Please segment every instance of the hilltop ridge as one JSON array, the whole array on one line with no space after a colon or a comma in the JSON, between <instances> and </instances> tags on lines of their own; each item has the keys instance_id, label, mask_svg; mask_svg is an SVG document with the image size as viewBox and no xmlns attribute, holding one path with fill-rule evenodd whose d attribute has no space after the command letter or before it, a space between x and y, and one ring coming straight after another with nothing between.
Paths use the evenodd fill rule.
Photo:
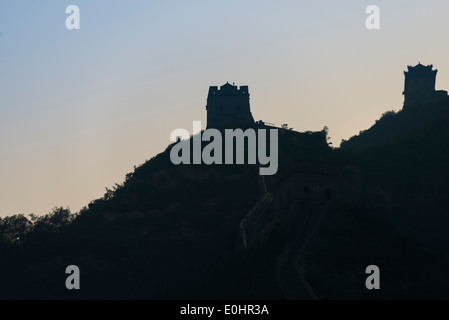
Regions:
<instances>
[{"instance_id":1,"label":"hilltop ridge","mask_svg":"<svg viewBox=\"0 0 449 320\"><path fill-rule=\"evenodd\" d=\"M447 202L449 171L449 112L446 103L441 101L423 101L413 107L397 112L386 112L373 126L335 148L329 147L327 127L318 132L298 132L279 127L279 171L271 178L261 178L257 165L174 165L170 160L170 151L173 145L127 174L125 180L75 214L64 208L56 208L44 217L17 215L0 219L0 298L11 299L47 298L66 299L270 299L296 298L305 299L448 298L449 281L445 275L449 266L449 231L449 206ZM364 286L366 266L375 263L382 269L382 291L368 291ZM82 290L70 291L64 288L65 267L75 263L82 271ZM259 121L251 125L265 125Z\"/></svg>"}]
</instances>

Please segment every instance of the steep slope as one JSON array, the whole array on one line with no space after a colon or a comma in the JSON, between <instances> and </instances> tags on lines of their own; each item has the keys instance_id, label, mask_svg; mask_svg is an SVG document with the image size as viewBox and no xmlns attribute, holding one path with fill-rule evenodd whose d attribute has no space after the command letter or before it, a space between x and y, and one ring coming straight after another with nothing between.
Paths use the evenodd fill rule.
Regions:
<instances>
[{"instance_id":1,"label":"steep slope","mask_svg":"<svg viewBox=\"0 0 449 320\"><path fill-rule=\"evenodd\" d=\"M447 201L449 172L448 164L449 160L449 106L431 106L429 108L407 111L389 115L380 119L377 124L359 136L351 139L341 147L342 151L349 153L362 170L365 186L383 192L395 214L391 218L395 219L395 224L404 226L404 231L413 233L435 246L443 245L442 241L449 243L446 226L449 221L449 205Z\"/></svg>"},{"instance_id":2,"label":"steep slope","mask_svg":"<svg viewBox=\"0 0 449 320\"><path fill-rule=\"evenodd\" d=\"M276 263L286 247L295 237L299 226L295 223L298 211L289 206L277 213L268 233L244 249L238 251L241 221L266 193L256 165L173 165L169 158L170 147L129 174L124 181L75 215L61 208L44 217L14 216L0 220L0 298L11 298L192 299L198 298L257 299L280 299L285 297L276 278ZM448 281L443 276L448 267L448 207L446 202L449 152L449 119L445 110L435 107L434 112L390 113L369 130L343 144L340 149L332 149L326 144L327 131L299 133L283 129L279 135L280 166L297 161L357 166L360 170L360 193L331 203L322 224L298 267L318 298L330 299L359 298L447 298ZM383 290L368 292L364 285L365 269L368 264L378 264L382 272ZM71 264L79 265L82 275L82 290L70 291L65 288L65 268Z\"/></svg>"},{"instance_id":3,"label":"steep slope","mask_svg":"<svg viewBox=\"0 0 449 320\"><path fill-rule=\"evenodd\" d=\"M0 297L7 298L122 298L170 299L223 297L239 290L241 284L235 283L235 287L222 291L229 279L219 275L228 271L221 268L232 260L238 240L240 222L264 192L258 184L259 172L257 165L173 165L169 158L171 145L167 150L135 169L133 173L128 174L124 183L107 192L103 198L93 201L75 217L61 208L34 224L24 216L17 216L0 221L0 227L2 264L0 264ZM281 150L280 159L292 157L298 147L310 158L318 158L329 151L324 132L302 134L286 131L280 138L280 144L289 146ZM65 289L65 267L73 264L79 266L82 273L83 290L69 291ZM267 298L274 296L268 291L268 296L260 295ZM296 144L297 148L292 148L292 143ZM57 225L53 220L61 220Z\"/></svg>"},{"instance_id":4,"label":"steep slope","mask_svg":"<svg viewBox=\"0 0 449 320\"><path fill-rule=\"evenodd\" d=\"M449 264L449 205L447 201L449 172L449 106L428 105L420 109L402 111L398 113L388 112L371 128L343 143L340 151L355 162L361 170L362 194L359 200L340 204L329 217L308 254L308 262L304 269L306 278L319 297L326 299L448 299L449 281L445 274ZM379 266L381 273L381 290L367 291L364 285L366 267L372 264Z\"/></svg>"}]
</instances>

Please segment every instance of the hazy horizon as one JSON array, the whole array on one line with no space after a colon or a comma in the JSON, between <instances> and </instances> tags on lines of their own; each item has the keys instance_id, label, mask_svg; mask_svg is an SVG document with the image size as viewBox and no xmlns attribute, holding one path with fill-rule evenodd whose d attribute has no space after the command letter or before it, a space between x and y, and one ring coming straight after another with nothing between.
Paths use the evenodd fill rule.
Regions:
<instances>
[{"instance_id":1,"label":"hazy horizon","mask_svg":"<svg viewBox=\"0 0 449 320\"><path fill-rule=\"evenodd\" d=\"M407 65L432 64L438 69L436 89L449 90L448 27L449 2L441 0L422 1L322 1L315 3L303 1L231 1L221 2L191 1L187 2L119 1L4 1L0 3L0 186L0 217L21 213L47 214L54 206L70 207L74 212L105 194L105 188L124 181L125 174L168 147L170 132L177 127L192 130L192 121L199 120L206 126L206 99L209 86L220 86L227 82L249 86L251 110L255 119L274 123L279 126L286 123L296 131L317 131L327 126L334 146L374 124L384 111L402 109L404 75ZM81 13L81 30L67 30L65 8L72 4L79 6ZM367 30L365 9L370 3L380 7L381 30Z\"/></svg>"}]
</instances>

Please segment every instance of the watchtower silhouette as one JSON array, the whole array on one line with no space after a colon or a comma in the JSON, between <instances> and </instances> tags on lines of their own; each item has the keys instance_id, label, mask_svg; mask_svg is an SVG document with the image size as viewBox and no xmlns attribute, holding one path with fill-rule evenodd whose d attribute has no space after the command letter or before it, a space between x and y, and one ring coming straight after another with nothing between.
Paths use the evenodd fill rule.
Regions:
<instances>
[{"instance_id":1,"label":"watchtower silhouette","mask_svg":"<svg viewBox=\"0 0 449 320\"><path fill-rule=\"evenodd\" d=\"M447 97L447 92L443 90L435 90L436 77L438 70L433 70L433 65L424 66L420 62L415 66L407 66L408 71L404 71L405 80L403 93L404 97L404 108L415 105L419 105L425 102L435 101L442 97Z\"/></svg>"},{"instance_id":2,"label":"watchtower silhouette","mask_svg":"<svg viewBox=\"0 0 449 320\"><path fill-rule=\"evenodd\" d=\"M207 128L215 128L219 129L232 128L248 128L254 124L254 120L250 110L248 86L240 86L240 88L227 82L219 88L216 86L210 86L208 95L206 108L207 112Z\"/></svg>"}]
</instances>

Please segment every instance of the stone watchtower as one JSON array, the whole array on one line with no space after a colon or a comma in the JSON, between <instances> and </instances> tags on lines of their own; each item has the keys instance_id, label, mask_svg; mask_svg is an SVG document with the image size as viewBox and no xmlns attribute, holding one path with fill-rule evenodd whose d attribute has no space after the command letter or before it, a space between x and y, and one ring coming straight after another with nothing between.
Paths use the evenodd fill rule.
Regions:
<instances>
[{"instance_id":1,"label":"stone watchtower","mask_svg":"<svg viewBox=\"0 0 449 320\"><path fill-rule=\"evenodd\" d=\"M404 90L403 94L405 98L404 101L404 108L419 104L432 101L442 96L447 95L447 92L442 90L438 91L435 90L436 76L438 70L433 70L433 65L424 66L420 62L415 66L407 66L408 71L404 71L405 79Z\"/></svg>"},{"instance_id":2,"label":"stone watchtower","mask_svg":"<svg viewBox=\"0 0 449 320\"><path fill-rule=\"evenodd\" d=\"M209 89L206 108L207 112L207 128L215 128L219 129L232 128L248 128L254 124L254 120L250 110L248 86L241 86L238 88L237 86L226 83L219 90L217 86L211 86Z\"/></svg>"}]
</instances>

